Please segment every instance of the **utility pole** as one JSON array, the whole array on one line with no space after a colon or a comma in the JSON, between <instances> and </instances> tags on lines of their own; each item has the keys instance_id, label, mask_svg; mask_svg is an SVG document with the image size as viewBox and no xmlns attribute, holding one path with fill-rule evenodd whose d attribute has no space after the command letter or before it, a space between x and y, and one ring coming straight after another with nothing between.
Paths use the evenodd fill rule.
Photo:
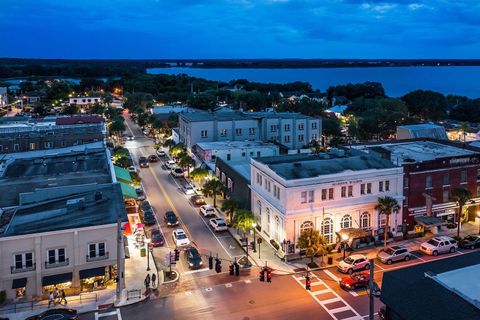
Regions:
<instances>
[{"instance_id":1,"label":"utility pole","mask_svg":"<svg viewBox=\"0 0 480 320\"><path fill-rule=\"evenodd\" d=\"M370 269L369 288L369 320L374 320L374 260L372 259L369 260L370 265Z\"/></svg>"}]
</instances>

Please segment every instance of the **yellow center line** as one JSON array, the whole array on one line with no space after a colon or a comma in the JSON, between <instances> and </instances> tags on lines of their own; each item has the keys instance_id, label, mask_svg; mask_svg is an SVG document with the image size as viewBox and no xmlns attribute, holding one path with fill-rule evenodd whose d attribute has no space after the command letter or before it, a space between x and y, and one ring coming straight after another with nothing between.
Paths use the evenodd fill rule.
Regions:
<instances>
[{"instance_id":1,"label":"yellow center line","mask_svg":"<svg viewBox=\"0 0 480 320\"><path fill-rule=\"evenodd\" d=\"M156 183L159 187L162 194L173 211L182 224L184 226L185 226L184 230L188 235L190 239L193 239L189 231L186 227L186 226L170 198L167 193L165 189L158 178L156 173L154 171L150 165L149 167L148 167L156 182ZM127 121L126 120L126 125L130 132L133 137L135 135L134 134L132 130ZM138 148L141 154L145 157L146 155L142 149Z\"/></svg>"}]
</instances>

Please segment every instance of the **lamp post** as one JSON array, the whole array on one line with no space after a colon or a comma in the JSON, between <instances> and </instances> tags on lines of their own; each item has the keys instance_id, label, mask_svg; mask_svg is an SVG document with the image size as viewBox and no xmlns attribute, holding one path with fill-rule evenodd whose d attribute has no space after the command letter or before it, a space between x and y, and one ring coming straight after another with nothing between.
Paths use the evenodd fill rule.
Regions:
<instances>
[{"instance_id":1,"label":"lamp post","mask_svg":"<svg viewBox=\"0 0 480 320\"><path fill-rule=\"evenodd\" d=\"M347 234L342 234L343 250L343 256L344 260L346 256L346 252L347 242L349 238Z\"/></svg>"},{"instance_id":2,"label":"lamp post","mask_svg":"<svg viewBox=\"0 0 480 320\"><path fill-rule=\"evenodd\" d=\"M254 238L253 245L253 252L256 252L256 229L257 223L255 222L254 221L252 225L253 227Z\"/></svg>"},{"instance_id":3,"label":"lamp post","mask_svg":"<svg viewBox=\"0 0 480 320\"><path fill-rule=\"evenodd\" d=\"M146 239L145 241L146 245L147 249L146 247L147 259L147 271L150 271L149 261L150 249L150 245L151 239Z\"/></svg>"}]
</instances>

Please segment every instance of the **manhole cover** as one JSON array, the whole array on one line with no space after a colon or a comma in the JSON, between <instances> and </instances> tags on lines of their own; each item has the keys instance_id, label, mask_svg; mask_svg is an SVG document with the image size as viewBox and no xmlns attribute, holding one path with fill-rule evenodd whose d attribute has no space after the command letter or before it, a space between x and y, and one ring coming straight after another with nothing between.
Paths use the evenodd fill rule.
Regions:
<instances>
[{"instance_id":1,"label":"manhole cover","mask_svg":"<svg viewBox=\"0 0 480 320\"><path fill-rule=\"evenodd\" d=\"M254 300L250 300L249 303L250 304L255 304L255 301Z\"/></svg>"}]
</instances>

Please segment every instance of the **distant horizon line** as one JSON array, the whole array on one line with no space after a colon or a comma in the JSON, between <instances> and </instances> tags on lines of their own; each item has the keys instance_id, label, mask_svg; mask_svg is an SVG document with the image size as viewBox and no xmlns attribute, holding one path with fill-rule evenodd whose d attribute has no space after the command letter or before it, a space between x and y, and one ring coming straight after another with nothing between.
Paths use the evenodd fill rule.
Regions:
<instances>
[{"instance_id":1,"label":"distant horizon line","mask_svg":"<svg viewBox=\"0 0 480 320\"><path fill-rule=\"evenodd\" d=\"M9 57L0 57L0 61L5 60L53 60L76 61L166 61L164 62L173 61L480 61L480 58L55 58Z\"/></svg>"}]
</instances>

